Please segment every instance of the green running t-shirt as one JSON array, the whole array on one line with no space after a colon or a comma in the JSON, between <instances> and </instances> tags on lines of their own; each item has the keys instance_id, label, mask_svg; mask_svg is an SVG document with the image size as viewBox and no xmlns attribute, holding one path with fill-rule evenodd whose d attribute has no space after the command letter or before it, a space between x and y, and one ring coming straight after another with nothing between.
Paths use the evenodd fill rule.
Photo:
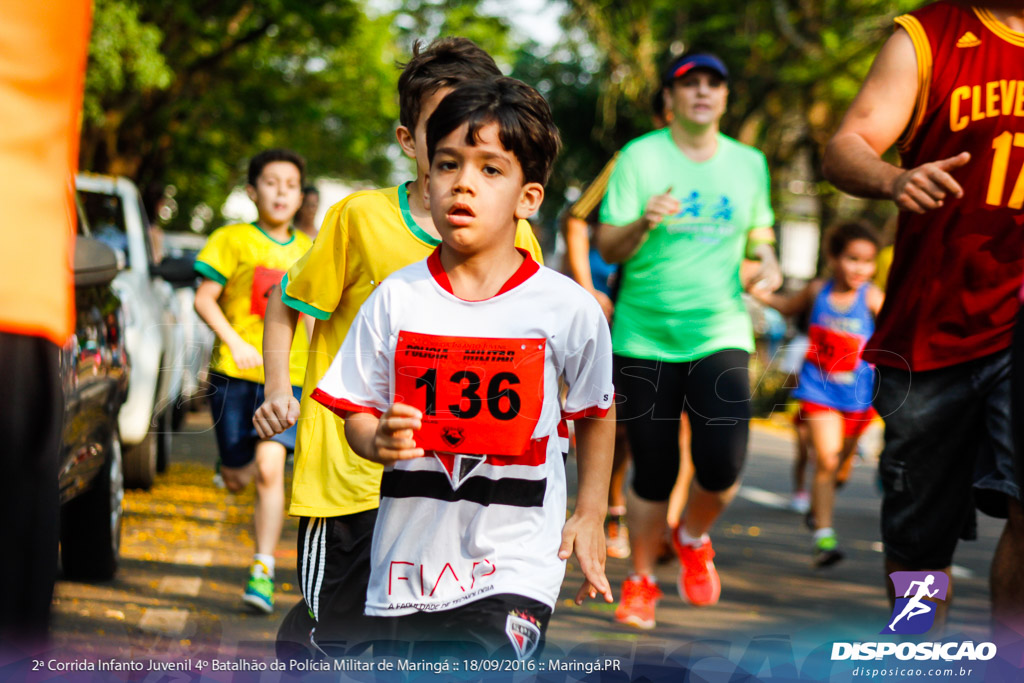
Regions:
<instances>
[{"instance_id":1,"label":"green running t-shirt","mask_svg":"<svg viewBox=\"0 0 1024 683\"><path fill-rule=\"evenodd\" d=\"M766 158L760 151L719 133L716 154L705 162L696 162L683 155L666 128L643 135L624 146L610 179L599 217L602 223L624 226L640 218L650 197L668 191L681 203L681 210L652 229L638 251L623 264L612 335L614 352L629 357L677 362L695 360L724 349L753 350L752 324L741 297L740 269L749 230L774 225Z\"/></svg>"}]
</instances>

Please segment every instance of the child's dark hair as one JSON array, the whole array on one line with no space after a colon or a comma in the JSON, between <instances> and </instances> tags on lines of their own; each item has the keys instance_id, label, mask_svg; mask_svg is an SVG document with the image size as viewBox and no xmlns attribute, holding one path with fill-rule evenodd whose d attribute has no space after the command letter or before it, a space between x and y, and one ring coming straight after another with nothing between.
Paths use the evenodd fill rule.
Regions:
<instances>
[{"instance_id":1,"label":"child's dark hair","mask_svg":"<svg viewBox=\"0 0 1024 683\"><path fill-rule=\"evenodd\" d=\"M480 128L489 123L497 123L500 143L516 157L522 169L525 182L547 183L552 164L560 148L559 133L553 121L548 103L534 88L513 78L501 77L485 81L471 81L459 86L443 99L430 118L427 125L427 146L428 158L432 162L438 142L464 123L468 124L466 143L475 146Z\"/></svg>"},{"instance_id":2,"label":"child's dark hair","mask_svg":"<svg viewBox=\"0 0 1024 683\"><path fill-rule=\"evenodd\" d=\"M878 231L866 221L857 220L839 223L828 231L826 239L826 254L832 258L838 258L843 252L848 244L856 240L865 240L870 242L878 249L882 243Z\"/></svg>"},{"instance_id":3,"label":"child's dark hair","mask_svg":"<svg viewBox=\"0 0 1024 683\"><path fill-rule=\"evenodd\" d=\"M431 42L424 51L420 51L420 40L413 45L413 56L407 63L398 65L403 69L398 81L400 124L413 131L420 115L422 100L442 87L453 87L466 81L492 78L502 75L492 57L469 39L462 37L444 37Z\"/></svg>"},{"instance_id":4,"label":"child's dark hair","mask_svg":"<svg viewBox=\"0 0 1024 683\"><path fill-rule=\"evenodd\" d=\"M249 162L247 180L249 185L256 186L257 181L265 166L273 162L282 161L294 164L300 172L300 186L305 184L305 160L298 154L290 150L277 148L263 151L255 155Z\"/></svg>"}]
</instances>

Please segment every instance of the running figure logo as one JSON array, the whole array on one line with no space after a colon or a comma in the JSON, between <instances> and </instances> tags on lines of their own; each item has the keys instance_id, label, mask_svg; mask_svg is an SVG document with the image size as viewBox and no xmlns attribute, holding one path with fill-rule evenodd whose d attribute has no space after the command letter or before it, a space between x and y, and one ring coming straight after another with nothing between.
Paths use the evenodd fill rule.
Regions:
<instances>
[{"instance_id":1,"label":"running figure logo","mask_svg":"<svg viewBox=\"0 0 1024 683\"><path fill-rule=\"evenodd\" d=\"M928 572L907 571L890 573L897 596L889 624L883 629L882 634L923 634L931 628L934 622L936 603L924 600L928 598L945 600L947 594L949 579L945 573L940 571Z\"/></svg>"}]
</instances>

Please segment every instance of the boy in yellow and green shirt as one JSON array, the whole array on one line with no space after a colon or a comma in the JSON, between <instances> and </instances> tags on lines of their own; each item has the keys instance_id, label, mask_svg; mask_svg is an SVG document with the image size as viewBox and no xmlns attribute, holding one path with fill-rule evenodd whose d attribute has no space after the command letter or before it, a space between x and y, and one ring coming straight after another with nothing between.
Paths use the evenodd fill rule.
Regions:
<instances>
[{"instance_id":1,"label":"boy in yellow and green shirt","mask_svg":"<svg viewBox=\"0 0 1024 683\"><path fill-rule=\"evenodd\" d=\"M273 611L274 550L279 539L284 519L284 467L287 453L295 448L295 428L266 439L258 438L251 415L264 398L262 346L265 314L270 294L278 288L283 273L312 246L309 237L292 227L292 220L301 203L304 160L289 150L268 150L253 157L249 166L247 193L257 206L258 218L255 223L230 225L215 230L197 257L195 269L204 278L195 296L195 309L217 334L209 378L213 391L210 400L221 463L220 474L230 491L239 491L256 479L255 531L255 555L243 599L245 604L266 614ZM297 398L304 373L308 346L305 329L296 332L286 364L286 380Z\"/></svg>"},{"instance_id":2,"label":"boy in yellow and green shirt","mask_svg":"<svg viewBox=\"0 0 1024 683\"><path fill-rule=\"evenodd\" d=\"M253 418L259 433L266 438L299 422L290 513L301 517L298 544L299 583L305 599L285 618L278 635L279 655L286 656L286 642L346 643L371 641L375 635L373 618L362 616L369 576L369 547L379 502L381 467L358 456L344 438L344 421L309 397L342 344L359 308L376 286L392 272L427 257L441 241L424 202L424 181L428 168L425 137L427 119L446 94L459 83L501 75L491 56L465 38L438 39L420 53L418 43L399 80L400 122L396 137L406 155L417 162L416 180L396 187L354 193L329 209L312 250L289 270L282 283L281 295L270 299L264 348L267 367L266 401ZM316 318L301 405L288 394L285 362L299 312ZM541 251L527 221L519 222L515 243L541 261Z\"/></svg>"}]
</instances>

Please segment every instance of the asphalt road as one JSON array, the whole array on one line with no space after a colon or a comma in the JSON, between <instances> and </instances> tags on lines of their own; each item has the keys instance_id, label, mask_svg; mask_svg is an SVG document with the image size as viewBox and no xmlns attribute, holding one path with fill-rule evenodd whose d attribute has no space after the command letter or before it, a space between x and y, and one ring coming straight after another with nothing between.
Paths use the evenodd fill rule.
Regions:
<instances>
[{"instance_id":1,"label":"asphalt road","mask_svg":"<svg viewBox=\"0 0 1024 683\"><path fill-rule=\"evenodd\" d=\"M560 673L553 680L678 680L685 664L692 680L837 680L826 667L831 642L875 640L888 619L878 528L879 498L870 461L859 462L837 502L837 530L848 554L844 561L826 571L811 568L811 539L800 516L786 509L793 444L789 430L769 422L754 427L743 489L712 532L723 589L721 604L711 608L689 608L675 593L676 562L659 566L658 577L667 594L659 606L657 628L645 633L613 622L614 605L592 602L578 608L570 602L581 576L572 562L549 630L546 656L558 661L607 662L603 673ZM70 675L59 670L80 662L147 663L142 671L96 674L96 680L281 680L281 672L214 673L210 669L213 661L271 662L278 620L301 597L295 582L295 520L289 518L277 554L278 610L270 617L244 610L239 599L251 554L251 494L235 496L212 486L215 441L206 415L192 413L174 440L172 465L150 492L127 492L121 566L114 581L95 584L58 581L54 602L52 645L40 660L46 662L31 680L54 680ZM982 517L978 542L962 543L956 558L956 595L946 636L978 641L987 639L988 601L987 570L1002 523ZM629 569L628 560L609 559L608 570L616 594ZM154 670L148 661L172 662L185 670L168 674ZM336 673L326 680L351 680L348 673ZM516 681L535 673L508 674ZM851 680L848 663L841 680Z\"/></svg>"}]
</instances>

